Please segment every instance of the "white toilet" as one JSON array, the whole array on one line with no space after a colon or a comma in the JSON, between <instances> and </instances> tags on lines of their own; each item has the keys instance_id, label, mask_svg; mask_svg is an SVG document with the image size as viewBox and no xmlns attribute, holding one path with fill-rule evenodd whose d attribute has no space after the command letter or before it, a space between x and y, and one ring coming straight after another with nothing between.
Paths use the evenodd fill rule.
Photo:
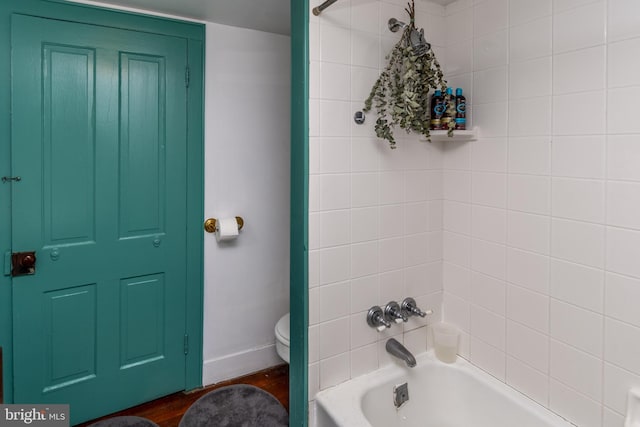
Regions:
<instances>
[{"instance_id":1,"label":"white toilet","mask_svg":"<svg viewBox=\"0 0 640 427\"><path fill-rule=\"evenodd\" d=\"M290 344L290 313L286 313L285 315L280 318L275 327L276 347L277 354L285 361L289 364Z\"/></svg>"}]
</instances>

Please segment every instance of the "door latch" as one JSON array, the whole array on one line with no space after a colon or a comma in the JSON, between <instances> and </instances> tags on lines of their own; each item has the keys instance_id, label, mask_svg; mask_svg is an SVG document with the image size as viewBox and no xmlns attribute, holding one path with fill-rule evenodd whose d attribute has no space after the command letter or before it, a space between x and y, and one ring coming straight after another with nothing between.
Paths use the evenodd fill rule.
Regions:
<instances>
[{"instance_id":1,"label":"door latch","mask_svg":"<svg viewBox=\"0 0 640 427\"><path fill-rule=\"evenodd\" d=\"M35 274L36 260L36 256L35 252L18 252L11 254L11 261L12 265L11 276L13 277L27 275L31 275Z\"/></svg>"},{"instance_id":2,"label":"door latch","mask_svg":"<svg viewBox=\"0 0 640 427\"><path fill-rule=\"evenodd\" d=\"M2 183L10 182L11 181L19 182L23 179L19 176L13 177L3 176L1 179Z\"/></svg>"}]
</instances>

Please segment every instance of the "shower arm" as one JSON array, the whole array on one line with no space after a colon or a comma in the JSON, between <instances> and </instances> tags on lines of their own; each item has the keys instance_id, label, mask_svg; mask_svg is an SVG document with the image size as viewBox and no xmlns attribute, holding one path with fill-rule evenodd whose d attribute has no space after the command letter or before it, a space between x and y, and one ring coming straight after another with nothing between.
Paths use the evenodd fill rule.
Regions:
<instances>
[{"instance_id":1,"label":"shower arm","mask_svg":"<svg viewBox=\"0 0 640 427\"><path fill-rule=\"evenodd\" d=\"M312 9L312 11L315 16L319 16L323 10L324 10L336 2L338 0L326 0L320 5Z\"/></svg>"},{"instance_id":2,"label":"shower arm","mask_svg":"<svg viewBox=\"0 0 640 427\"><path fill-rule=\"evenodd\" d=\"M409 42L413 46L414 50L419 56L423 55L431 48L431 44L427 42L424 36L424 30L422 29L418 30L414 28L411 32L409 36ZM409 26L407 23L400 21L395 18L390 18L388 21L388 27L390 31L395 33L401 29L403 30Z\"/></svg>"}]
</instances>

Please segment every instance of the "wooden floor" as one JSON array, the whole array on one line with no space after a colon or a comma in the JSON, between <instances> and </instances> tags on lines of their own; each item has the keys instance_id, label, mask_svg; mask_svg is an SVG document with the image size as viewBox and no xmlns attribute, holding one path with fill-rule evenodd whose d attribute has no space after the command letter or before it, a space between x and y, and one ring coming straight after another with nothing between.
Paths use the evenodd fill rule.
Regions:
<instances>
[{"instance_id":1,"label":"wooden floor","mask_svg":"<svg viewBox=\"0 0 640 427\"><path fill-rule=\"evenodd\" d=\"M289 365L285 364L242 377L220 383L201 389L187 393L181 392L132 408L101 418L79 425L87 426L99 420L121 415L138 416L150 419L161 427L176 427L183 415L190 406L194 402L203 395L215 389L232 384L249 384L260 388L274 395L288 411L289 407Z\"/></svg>"}]
</instances>

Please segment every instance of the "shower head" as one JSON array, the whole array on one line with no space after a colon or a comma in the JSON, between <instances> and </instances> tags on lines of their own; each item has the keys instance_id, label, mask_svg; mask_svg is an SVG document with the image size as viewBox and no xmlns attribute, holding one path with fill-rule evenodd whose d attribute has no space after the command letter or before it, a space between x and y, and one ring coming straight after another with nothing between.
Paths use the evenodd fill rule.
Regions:
<instances>
[{"instance_id":1,"label":"shower head","mask_svg":"<svg viewBox=\"0 0 640 427\"><path fill-rule=\"evenodd\" d=\"M409 36L409 42L410 42L414 52L418 56L422 56L426 54L431 47L430 43L427 42L424 36L424 30L420 29L419 31L414 28L411 32ZM404 22L400 21L395 18L390 18L388 22L389 31L396 32L401 29L405 30L404 29L409 25Z\"/></svg>"},{"instance_id":2,"label":"shower head","mask_svg":"<svg viewBox=\"0 0 640 427\"><path fill-rule=\"evenodd\" d=\"M407 24L394 18L390 18L388 22L388 26L389 30L393 32L397 32L400 29L404 29L407 25Z\"/></svg>"}]
</instances>

